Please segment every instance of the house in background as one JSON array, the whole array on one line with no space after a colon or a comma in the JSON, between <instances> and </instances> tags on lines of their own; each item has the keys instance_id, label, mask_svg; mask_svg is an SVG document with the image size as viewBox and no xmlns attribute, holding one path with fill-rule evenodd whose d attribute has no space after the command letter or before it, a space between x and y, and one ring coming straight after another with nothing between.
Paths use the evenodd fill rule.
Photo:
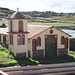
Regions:
<instances>
[{"instance_id":1,"label":"house in background","mask_svg":"<svg viewBox=\"0 0 75 75\"><path fill-rule=\"evenodd\" d=\"M75 51L75 37L70 37L70 50Z\"/></svg>"},{"instance_id":2,"label":"house in background","mask_svg":"<svg viewBox=\"0 0 75 75\"><path fill-rule=\"evenodd\" d=\"M8 35L9 40L8 38L9 50L17 57L26 57L37 58L35 59L40 58L46 58L51 57L64 56L68 56L69 52L69 39L70 35L64 32L59 29L56 28L52 26L44 26L36 25L38 26L32 25L28 25L27 22L28 18L24 18L24 17L18 10L11 16L12 17L8 19L8 28L4 28L9 30L7 31L9 36Z\"/></svg>"}]
</instances>

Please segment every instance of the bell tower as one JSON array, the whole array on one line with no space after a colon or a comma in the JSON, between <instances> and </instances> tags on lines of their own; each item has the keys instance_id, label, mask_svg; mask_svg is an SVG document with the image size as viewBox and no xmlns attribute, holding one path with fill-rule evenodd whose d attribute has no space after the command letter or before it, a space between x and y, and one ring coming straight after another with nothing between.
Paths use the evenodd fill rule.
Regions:
<instances>
[{"instance_id":1,"label":"bell tower","mask_svg":"<svg viewBox=\"0 0 75 75\"><path fill-rule=\"evenodd\" d=\"M8 18L8 22L9 32L8 31L9 35L9 41L10 39L9 44L9 50L15 55L13 56L20 57L28 57L28 38L27 34L28 34L27 26L27 22L28 18L26 18L19 12L19 8L17 8L17 11L10 17L12 18Z\"/></svg>"}]
</instances>

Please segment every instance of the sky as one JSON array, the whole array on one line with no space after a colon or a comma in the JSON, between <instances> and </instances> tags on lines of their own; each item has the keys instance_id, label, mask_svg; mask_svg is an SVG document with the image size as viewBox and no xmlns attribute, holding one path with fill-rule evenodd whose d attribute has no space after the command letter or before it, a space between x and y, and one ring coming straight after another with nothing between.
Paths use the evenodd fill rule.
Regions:
<instances>
[{"instance_id":1,"label":"sky","mask_svg":"<svg viewBox=\"0 0 75 75\"><path fill-rule=\"evenodd\" d=\"M75 0L0 0L0 7L3 7L8 8L12 10L17 10L15 9L19 8L19 11L48 11L61 12L67 13L68 12L75 12Z\"/></svg>"}]
</instances>

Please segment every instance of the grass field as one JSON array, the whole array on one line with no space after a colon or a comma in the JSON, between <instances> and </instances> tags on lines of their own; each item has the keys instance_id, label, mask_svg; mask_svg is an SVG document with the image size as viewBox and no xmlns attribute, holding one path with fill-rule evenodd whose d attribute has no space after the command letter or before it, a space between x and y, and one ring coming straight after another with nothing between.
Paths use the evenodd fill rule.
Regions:
<instances>
[{"instance_id":1,"label":"grass field","mask_svg":"<svg viewBox=\"0 0 75 75\"><path fill-rule=\"evenodd\" d=\"M74 56L72 57L68 57L58 58L54 58L42 59L34 60L30 58L20 58L22 59L14 57L8 50L2 47L0 47L0 67L13 66L18 65L16 66L21 66L32 65L43 64L47 64L58 63L71 62L75 62L75 52L74 51L70 51L69 54L70 56Z\"/></svg>"},{"instance_id":2,"label":"grass field","mask_svg":"<svg viewBox=\"0 0 75 75\"><path fill-rule=\"evenodd\" d=\"M46 18L40 17L32 18L28 23L28 24L33 25L38 25L51 26L52 25L58 28L65 29L75 30L75 16L69 16L71 17L63 16L60 17L59 15L58 17L54 16L55 17Z\"/></svg>"},{"instance_id":3,"label":"grass field","mask_svg":"<svg viewBox=\"0 0 75 75\"><path fill-rule=\"evenodd\" d=\"M64 29L68 29L75 30L75 16L69 16L71 17L65 16L55 16L47 18L41 17L32 17L28 20L28 24L31 25L38 25L51 26L52 25L58 28ZM8 19L2 18L0 20L0 25L2 25L2 23L5 23L7 27L8 25Z\"/></svg>"}]
</instances>

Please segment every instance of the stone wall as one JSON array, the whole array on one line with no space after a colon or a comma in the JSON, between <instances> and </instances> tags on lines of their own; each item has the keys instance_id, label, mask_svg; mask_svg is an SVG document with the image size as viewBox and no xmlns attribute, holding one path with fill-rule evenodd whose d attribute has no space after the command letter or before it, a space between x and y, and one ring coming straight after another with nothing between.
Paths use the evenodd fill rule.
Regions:
<instances>
[{"instance_id":1,"label":"stone wall","mask_svg":"<svg viewBox=\"0 0 75 75\"><path fill-rule=\"evenodd\" d=\"M33 51L33 58L35 59L44 58L44 51Z\"/></svg>"},{"instance_id":2,"label":"stone wall","mask_svg":"<svg viewBox=\"0 0 75 75\"><path fill-rule=\"evenodd\" d=\"M67 56L68 54L68 50L66 49L62 49L64 50L57 50L57 56Z\"/></svg>"},{"instance_id":3,"label":"stone wall","mask_svg":"<svg viewBox=\"0 0 75 75\"><path fill-rule=\"evenodd\" d=\"M22 53L16 53L16 57L26 57L26 52Z\"/></svg>"}]
</instances>

